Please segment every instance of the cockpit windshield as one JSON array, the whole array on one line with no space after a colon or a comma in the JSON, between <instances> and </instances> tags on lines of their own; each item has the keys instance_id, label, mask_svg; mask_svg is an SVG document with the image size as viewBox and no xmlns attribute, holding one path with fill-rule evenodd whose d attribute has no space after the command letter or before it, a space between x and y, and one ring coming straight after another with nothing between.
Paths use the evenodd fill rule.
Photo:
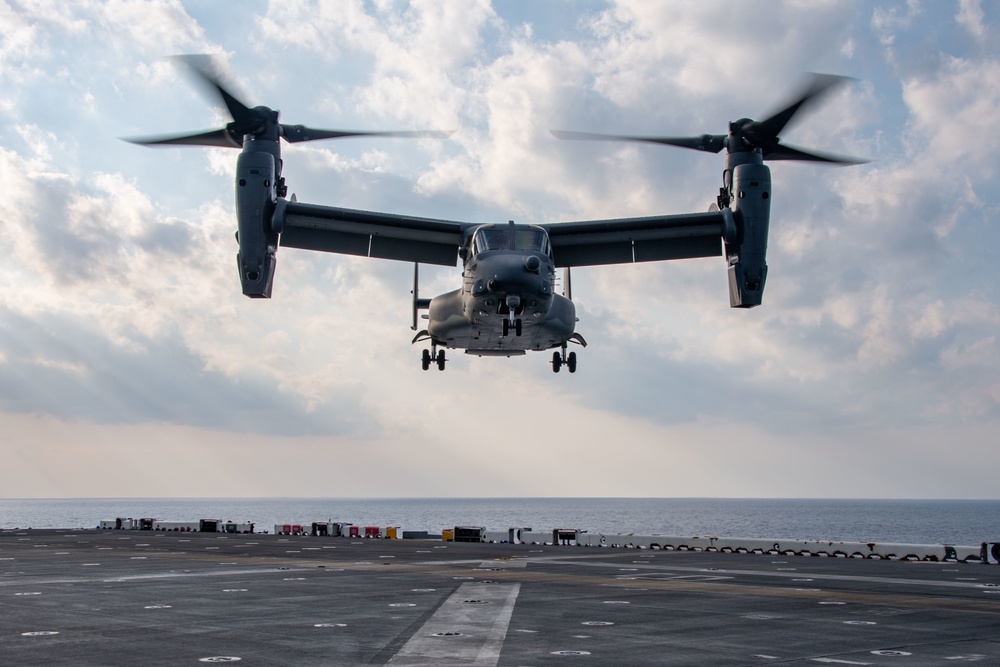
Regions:
<instances>
[{"instance_id":1,"label":"cockpit windshield","mask_svg":"<svg viewBox=\"0 0 1000 667\"><path fill-rule=\"evenodd\" d=\"M535 252L548 253L548 238L546 232L540 229L532 229L515 229L514 234L514 242L513 246L515 250L531 251Z\"/></svg>"},{"instance_id":2,"label":"cockpit windshield","mask_svg":"<svg viewBox=\"0 0 1000 667\"><path fill-rule=\"evenodd\" d=\"M520 227L510 225L502 226L498 225L478 229L473 240L473 249L474 255L484 251L509 250L536 252L548 255L549 249L548 236L544 229L526 226Z\"/></svg>"},{"instance_id":3,"label":"cockpit windshield","mask_svg":"<svg viewBox=\"0 0 1000 667\"><path fill-rule=\"evenodd\" d=\"M477 252L497 250L507 250L510 246L510 234L506 228L497 228L495 229L482 229L477 232L475 240L476 244Z\"/></svg>"}]
</instances>

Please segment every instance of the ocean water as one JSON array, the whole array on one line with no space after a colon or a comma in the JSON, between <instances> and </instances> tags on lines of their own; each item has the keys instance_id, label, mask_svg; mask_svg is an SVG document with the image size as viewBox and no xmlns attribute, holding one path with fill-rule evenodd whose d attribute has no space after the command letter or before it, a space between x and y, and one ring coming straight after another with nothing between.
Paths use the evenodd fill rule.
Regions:
<instances>
[{"instance_id":1,"label":"ocean water","mask_svg":"<svg viewBox=\"0 0 1000 667\"><path fill-rule=\"evenodd\" d=\"M916 500L627 498L350 499L322 498L136 499L0 499L0 528L93 528L103 519L150 517L166 520L193 521L203 518L254 522L258 532L272 530L275 523L310 523L314 521L346 521L357 525L398 526L405 530L425 530L436 533L457 525L482 526L490 530L531 527L535 529L576 528L593 532L702 536L803 539L973 545L986 541L1000 541L1000 500Z\"/></svg>"}]
</instances>

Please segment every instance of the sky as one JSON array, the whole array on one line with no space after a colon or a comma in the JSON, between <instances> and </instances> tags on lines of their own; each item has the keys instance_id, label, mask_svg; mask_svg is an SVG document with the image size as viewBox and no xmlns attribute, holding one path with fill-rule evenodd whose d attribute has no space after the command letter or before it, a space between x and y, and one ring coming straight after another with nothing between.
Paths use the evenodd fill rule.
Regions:
<instances>
[{"instance_id":1,"label":"sky","mask_svg":"<svg viewBox=\"0 0 1000 667\"><path fill-rule=\"evenodd\" d=\"M996 262L1000 200L1000 46L995 39L1000 6L990 2L648 1L639 0L279 2L0 1L0 497L738 497L996 498L1000 453L1000 300ZM229 118L168 57L185 53L211 53L243 101L280 109L282 122L351 130L455 129L450 139L350 139L283 146L284 174L298 201L472 222L552 222L706 211L721 185L724 156L643 144L556 141L548 129L672 136L724 133L731 119L768 117L799 90L810 71L852 77L782 135L789 144L871 160L849 168L774 161L767 287L761 308L729 308L725 260L717 258L576 269L572 281L584 348L575 374L552 373L547 352L512 358L477 358L450 350L447 371L422 371L410 324L412 264L282 248L270 301L243 298L236 269L234 178L238 150L220 148L136 146L120 138L220 128ZM422 267L421 297L451 291L460 285L459 268Z\"/></svg>"}]
</instances>

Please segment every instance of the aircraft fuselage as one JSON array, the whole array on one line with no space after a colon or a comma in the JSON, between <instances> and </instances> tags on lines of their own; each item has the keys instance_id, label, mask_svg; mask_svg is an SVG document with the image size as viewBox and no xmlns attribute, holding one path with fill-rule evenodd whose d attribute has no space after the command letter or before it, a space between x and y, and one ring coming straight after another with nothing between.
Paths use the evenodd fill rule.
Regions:
<instances>
[{"instance_id":1,"label":"aircraft fuselage","mask_svg":"<svg viewBox=\"0 0 1000 667\"><path fill-rule=\"evenodd\" d=\"M466 353L482 356L510 356L523 354L528 350L542 350L564 346L574 335L576 318L575 307L569 299L556 293L556 274L547 233L542 227L509 223L505 225L483 225L473 230L463 250L463 283L460 289L436 297L430 301L427 331L433 344L444 347L465 349Z\"/></svg>"}]
</instances>

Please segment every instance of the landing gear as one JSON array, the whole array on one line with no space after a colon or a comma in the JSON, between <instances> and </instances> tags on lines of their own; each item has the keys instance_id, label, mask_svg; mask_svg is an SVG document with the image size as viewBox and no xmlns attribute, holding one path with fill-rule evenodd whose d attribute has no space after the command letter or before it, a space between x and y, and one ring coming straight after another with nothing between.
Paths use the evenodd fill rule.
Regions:
<instances>
[{"instance_id":1,"label":"landing gear","mask_svg":"<svg viewBox=\"0 0 1000 667\"><path fill-rule=\"evenodd\" d=\"M441 372L445 369L446 363L445 350L437 350L437 345L433 344L431 350L424 349L422 352L421 365L423 370L428 370L433 362Z\"/></svg>"},{"instance_id":2,"label":"landing gear","mask_svg":"<svg viewBox=\"0 0 1000 667\"><path fill-rule=\"evenodd\" d=\"M552 368L553 372L558 373L563 365L565 364L570 373L575 373L577 366L577 358L575 352L570 352L567 356L565 344L560 351L553 352L552 361Z\"/></svg>"},{"instance_id":3,"label":"landing gear","mask_svg":"<svg viewBox=\"0 0 1000 667\"><path fill-rule=\"evenodd\" d=\"M502 336L505 337L509 335L512 328L517 336L521 336L522 332L522 320L514 317L521 305L521 297L515 294L507 295L505 302L509 314L508 318L503 321L502 328Z\"/></svg>"},{"instance_id":4,"label":"landing gear","mask_svg":"<svg viewBox=\"0 0 1000 667\"><path fill-rule=\"evenodd\" d=\"M512 321L508 319L504 319L502 322L502 336L507 337L510 333L512 326ZM516 336L522 336L522 319L517 319L513 321L513 329Z\"/></svg>"}]
</instances>

